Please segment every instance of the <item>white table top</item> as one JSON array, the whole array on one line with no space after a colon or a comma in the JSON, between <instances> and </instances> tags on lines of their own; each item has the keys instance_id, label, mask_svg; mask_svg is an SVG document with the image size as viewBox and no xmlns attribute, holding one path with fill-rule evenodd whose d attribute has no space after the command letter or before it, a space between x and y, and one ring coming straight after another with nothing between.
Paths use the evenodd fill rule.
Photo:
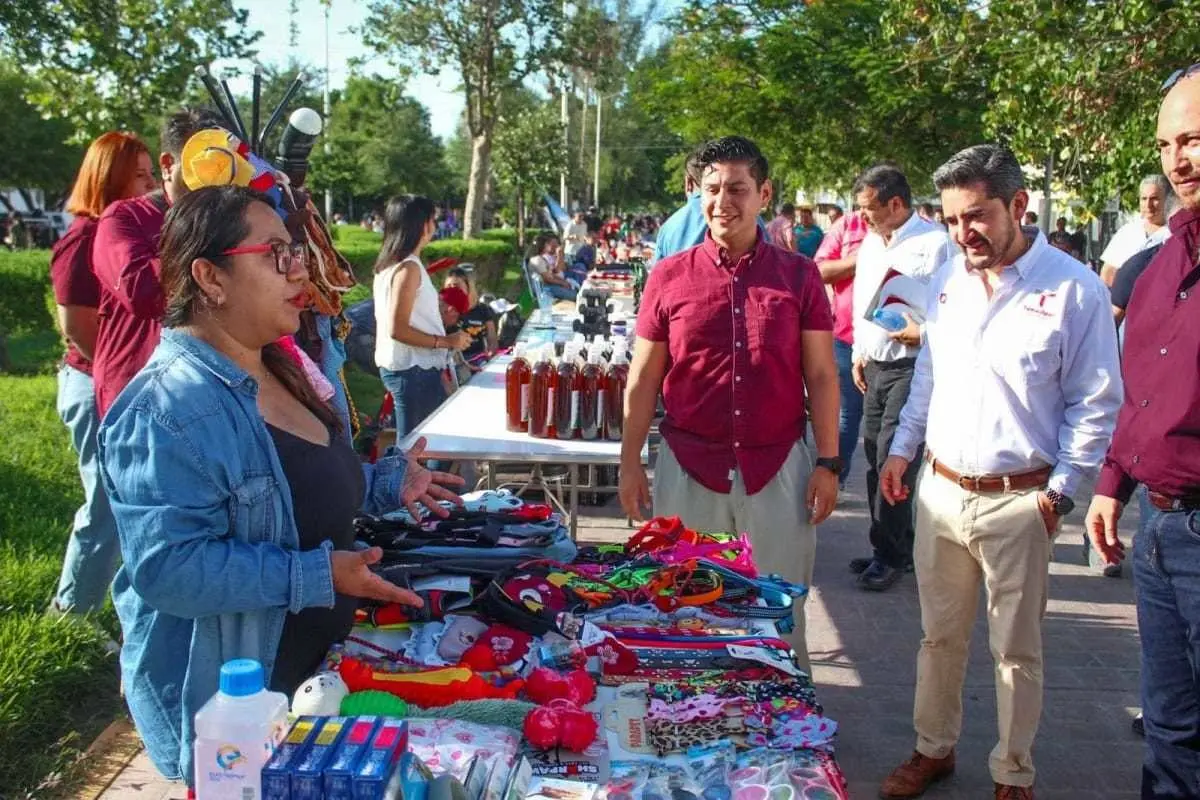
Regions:
<instances>
[{"instance_id":1,"label":"white table top","mask_svg":"<svg viewBox=\"0 0 1200 800\"><path fill-rule=\"evenodd\" d=\"M425 453L428 457L440 459L593 465L620 465L620 441L571 439L567 440L534 438L527 433L508 431L506 425L505 371L512 357L507 355L493 358L481 372L475 375L411 433L398 443L406 451L419 436L427 438ZM644 444L641 455L644 464L648 458L648 450Z\"/></svg>"}]
</instances>

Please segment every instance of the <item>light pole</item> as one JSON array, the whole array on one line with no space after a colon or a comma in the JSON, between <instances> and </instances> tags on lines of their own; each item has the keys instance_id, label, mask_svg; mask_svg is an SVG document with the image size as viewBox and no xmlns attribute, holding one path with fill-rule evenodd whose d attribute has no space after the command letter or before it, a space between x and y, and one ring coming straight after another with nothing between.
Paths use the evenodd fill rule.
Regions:
<instances>
[{"instance_id":1,"label":"light pole","mask_svg":"<svg viewBox=\"0 0 1200 800\"><path fill-rule=\"evenodd\" d=\"M564 147L569 149L569 106L568 83L568 72L565 65L562 71L561 94L561 122L563 129ZM565 165L560 173L560 204L566 214L570 214L567 181L567 169ZM568 0L562 0L562 18L565 26L568 13Z\"/></svg>"},{"instance_id":2,"label":"light pole","mask_svg":"<svg viewBox=\"0 0 1200 800\"><path fill-rule=\"evenodd\" d=\"M331 151L329 132L329 123L331 112L330 87L330 15L332 0L323 0L324 10L325 36L325 72L323 102L324 128L323 152L326 157L326 164ZM325 219L327 224L331 224L333 204L333 194L331 188L327 187L325 191Z\"/></svg>"},{"instance_id":3,"label":"light pole","mask_svg":"<svg viewBox=\"0 0 1200 800\"><path fill-rule=\"evenodd\" d=\"M600 156L602 124L602 107L604 99L603 95L598 90L596 93L596 140L594 164L593 204L598 210L600 206L599 198Z\"/></svg>"}]
</instances>

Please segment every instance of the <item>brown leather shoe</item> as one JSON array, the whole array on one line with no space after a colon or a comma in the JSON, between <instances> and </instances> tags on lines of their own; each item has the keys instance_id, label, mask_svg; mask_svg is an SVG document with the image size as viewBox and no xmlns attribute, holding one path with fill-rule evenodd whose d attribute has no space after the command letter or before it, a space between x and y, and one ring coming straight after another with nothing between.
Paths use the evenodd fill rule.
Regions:
<instances>
[{"instance_id":1,"label":"brown leather shoe","mask_svg":"<svg viewBox=\"0 0 1200 800\"><path fill-rule=\"evenodd\" d=\"M994 800L1033 800L1034 796L1032 787L1021 787L994 783Z\"/></svg>"},{"instance_id":2,"label":"brown leather shoe","mask_svg":"<svg viewBox=\"0 0 1200 800\"><path fill-rule=\"evenodd\" d=\"M937 759L925 756L915 751L909 760L895 769L882 783L879 793L880 800L907 800L921 796L932 784L951 775L955 768L955 755L953 750L943 758Z\"/></svg>"}]
</instances>

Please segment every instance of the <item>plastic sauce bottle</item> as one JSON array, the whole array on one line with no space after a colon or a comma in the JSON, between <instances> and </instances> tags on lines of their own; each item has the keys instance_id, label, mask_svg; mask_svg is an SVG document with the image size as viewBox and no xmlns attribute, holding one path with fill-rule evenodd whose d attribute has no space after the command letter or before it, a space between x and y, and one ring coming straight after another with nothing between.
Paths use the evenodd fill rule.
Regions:
<instances>
[{"instance_id":1,"label":"plastic sauce bottle","mask_svg":"<svg viewBox=\"0 0 1200 800\"><path fill-rule=\"evenodd\" d=\"M194 768L197 800L258 800L262 799L261 772L287 731L288 699L285 694L265 691L263 669L259 662L249 659L227 661L220 669L219 690L195 715Z\"/></svg>"},{"instance_id":2,"label":"plastic sauce bottle","mask_svg":"<svg viewBox=\"0 0 1200 800\"><path fill-rule=\"evenodd\" d=\"M579 401L579 385L580 371L577 365L577 349L572 342L567 347L556 368L555 394L552 417L557 439L570 439L574 437L577 428Z\"/></svg>"},{"instance_id":3,"label":"plastic sauce bottle","mask_svg":"<svg viewBox=\"0 0 1200 800\"><path fill-rule=\"evenodd\" d=\"M546 438L550 436L551 421L550 408L553 398L554 390L553 386L555 377L551 359L553 348L552 344L543 347L532 367L530 379L528 432L533 436L539 438Z\"/></svg>"},{"instance_id":4,"label":"plastic sauce bottle","mask_svg":"<svg viewBox=\"0 0 1200 800\"><path fill-rule=\"evenodd\" d=\"M604 430L607 440L617 441L621 440L622 434L624 402L624 395L628 377L628 363L627 354L623 344L618 343L614 349L610 365L605 375L604 388L605 421Z\"/></svg>"},{"instance_id":5,"label":"plastic sauce bottle","mask_svg":"<svg viewBox=\"0 0 1200 800\"><path fill-rule=\"evenodd\" d=\"M525 356L525 345L519 342L514 349L513 359L506 368L505 382L506 386L506 407L507 431L527 431L529 427L529 398L531 374L532 370Z\"/></svg>"},{"instance_id":6,"label":"plastic sauce bottle","mask_svg":"<svg viewBox=\"0 0 1200 800\"><path fill-rule=\"evenodd\" d=\"M593 440L601 436L604 425L604 371L602 355L598 346L594 346L585 365L580 374L579 383L579 432L582 439Z\"/></svg>"}]
</instances>

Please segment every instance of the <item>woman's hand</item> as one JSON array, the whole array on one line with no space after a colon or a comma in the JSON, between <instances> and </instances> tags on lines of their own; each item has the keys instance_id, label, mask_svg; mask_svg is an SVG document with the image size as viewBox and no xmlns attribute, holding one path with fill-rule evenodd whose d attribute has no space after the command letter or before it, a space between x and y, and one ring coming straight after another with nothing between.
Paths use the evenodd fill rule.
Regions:
<instances>
[{"instance_id":1,"label":"woman's hand","mask_svg":"<svg viewBox=\"0 0 1200 800\"><path fill-rule=\"evenodd\" d=\"M372 572L369 567L382 559L382 549L377 546L361 551L333 551L330 555L332 578L335 591L343 595L417 607L423 607L423 600L411 591L398 587Z\"/></svg>"},{"instance_id":2,"label":"woman's hand","mask_svg":"<svg viewBox=\"0 0 1200 800\"><path fill-rule=\"evenodd\" d=\"M445 335L444 340L449 348L456 351L461 351L467 349L471 345L473 340L470 334L465 331L459 331Z\"/></svg>"},{"instance_id":3,"label":"woman's hand","mask_svg":"<svg viewBox=\"0 0 1200 800\"><path fill-rule=\"evenodd\" d=\"M445 472L428 470L417 460L423 457L426 441L425 437L420 437L406 454L408 464L401 490L400 500L415 520L423 516L418 505L423 505L439 517L447 517L450 513L439 504L438 500L446 500L462 506L462 500L457 493L444 487L448 486L459 487L465 483L463 478Z\"/></svg>"}]
</instances>

